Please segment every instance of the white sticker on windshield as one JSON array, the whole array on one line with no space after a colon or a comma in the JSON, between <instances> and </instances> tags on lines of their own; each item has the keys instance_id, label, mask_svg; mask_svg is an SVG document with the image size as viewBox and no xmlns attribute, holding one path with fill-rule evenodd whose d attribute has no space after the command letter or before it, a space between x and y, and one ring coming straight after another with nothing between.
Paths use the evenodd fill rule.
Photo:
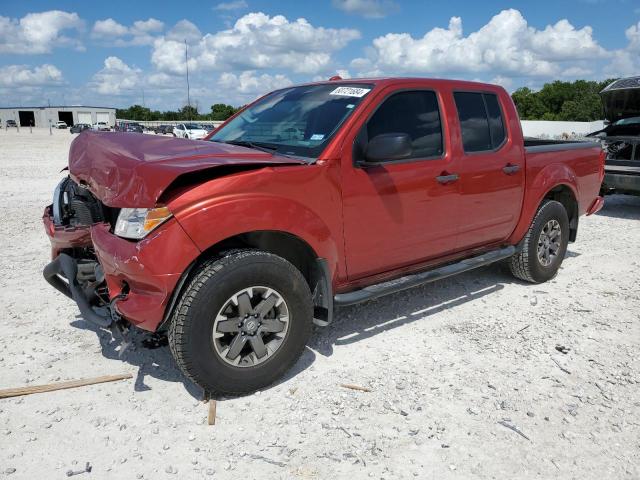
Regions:
<instances>
[{"instance_id":1,"label":"white sticker on windshield","mask_svg":"<svg viewBox=\"0 0 640 480\"><path fill-rule=\"evenodd\" d=\"M330 91L330 95L335 95L353 97L358 97L358 98L362 97L372 89L352 87L338 87L331 92Z\"/></svg>"},{"instance_id":2,"label":"white sticker on windshield","mask_svg":"<svg viewBox=\"0 0 640 480\"><path fill-rule=\"evenodd\" d=\"M310 140L314 141L318 141L323 139L324 138L324 134L313 134L310 138Z\"/></svg>"}]
</instances>

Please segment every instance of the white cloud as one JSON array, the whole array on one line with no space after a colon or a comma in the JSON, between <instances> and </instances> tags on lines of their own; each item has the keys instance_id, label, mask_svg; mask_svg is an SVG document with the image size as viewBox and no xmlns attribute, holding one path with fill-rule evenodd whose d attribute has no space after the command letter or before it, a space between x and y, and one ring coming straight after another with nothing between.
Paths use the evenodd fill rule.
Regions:
<instances>
[{"instance_id":1,"label":"white cloud","mask_svg":"<svg viewBox=\"0 0 640 480\"><path fill-rule=\"evenodd\" d=\"M91 34L92 38L118 46L134 46L151 45L155 39L158 33L164 29L164 23L154 18L150 18L146 20L139 20L134 22L132 26L128 27L119 23L112 18L108 18L103 20L99 20L94 23Z\"/></svg>"},{"instance_id":2,"label":"white cloud","mask_svg":"<svg viewBox=\"0 0 640 480\"><path fill-rule=\"evenodd\" d=\"M640 21L636 24L631 26L625 31L625 35L629 42L627 50L634 52L640 53Z\"/></svg>"},{"instance_id":3,"label":"white cloud","mask_svg":"<svg viewBox=\"0 0 640 480\"><path fill-rule=\"evenodd\" d=\"M63 76L61 71L55 66L48 64L45 64L31 68L25 65L9 65L0 67L0 87L14 87L18 88L25 87L34 87L60 85L63 83Z\"/></svg>"},{"instance_id":4,"label":"white cloud","mask_svg":"<svg viewBox=\"0 0 640 480\"><path fill-rule=\"evenodd\" d=\"M326 69L332 62L331 54L347 45L351 41L360 37L358 30L315 27L305 19L301 18L291 22L281 15L271 17L263 13L250 13L237 20L232 28L203 36L190 47L190 61L189 68L193 70L220 70L225 69L246 70L271 68L288 69L298 73L314 73ZM174 38L165 37L155 40L151 59L156 68L167 73L181 73L185 72L184 44Z\"/></svg>"},{"instance_id":5,"label":"white cloud","mask_svg":"<svg viewBox=\"0 0 640 480\"><path fill-rule=\"evenodd\" d=\"M176 23L172 29L167 32L166 39L178 41L196 42L200 40L202 36L202 34L196 25L185 19L183 19Z\"/></svg>"},{"instance_id":6,"label":"white cloud","mask_svg":"<svg viewBox=\"0 0 640 480\"><path fill-rule=\"evenodd\" d=\"M229 11L243 9L248 8L248 3L244 0L233 0L235 1L223 2L219 3L213 7L213 10L224 11Z\"/></svg>"},{"instance_id":7,"label":"white cloud","mask_svg":"<svg viewBox=\"0 0 640 480\"><path fill-rule=\"evenodd\" d=\"M628 45L623 49L616 50L611 53L611 61L606 67L605 72L605 76L609 78L621 76L634 76L639 74L640 70L640 22L631 26L625 31L625 35L628 41Z\"/></svg>"},{"instance_id":8,"label":"white cloud","mask_svg":"<svg viewBox=\"0 0 640 480\"><path fill-rule=\"evenodd\" d=\"M119 58L114 56L110 56L104 60L104 68L94 74L89 85L91 89L99 94L111 96L130 95L141 85L142 70L128 65Z\"/></svg>"},{"instance_id":9,"label":"white cloud","mask_svg":"<svg viewBox=\"0 0 640 480\"><path fill-rule=\"evenodd\" d=\"M129 30L128 28L111 18L108 18L104 20L99 20L94 23L91 34L92 38L100 38L100 39L121 37L128 34Z\"/></svg>"},{"instance_id":10,"label":"white cloud","mask_svg":"<svg viewBox=\"0 0 640 480\"><path fill-rule=\"evenodd\" d=\"M461 17L452 17L447 28L435 28L429 31L421 38L414 38L406 33L391 33L375 39L367 57L354 59L351 66L362 74L407 73L469 74L486 73L503 76L534 76L549 77L557 75L577 61L598 59L606 56L607 52L593 39L591 26L577 29L564 19L539 31L530 26L518 10L503 10L477 31L464 36Z\"/></svg>"},{"instance_id":11,"label":"white cloud","mask_svg":"<svg viewBox=\"0 0 640 480\"><path fill-rule=\"evenodd\" d=\"M382 18L398 10L398 6L393 0L331 0L334 7L351 14L359 15L368 18Z\"/></svg>"},{"instance_id":12,"label":"white cloud","mask_svg":"<svg viewBox=\"0 0 640 480\"><path fill-rule=\"evenodd\" d=\"M82 30L84 23L77 14L56 10L37 13L30 13L19 19L0 16L0 53L23 54L38 54L49 53L56 47L74 47L82 50L82 45L78 40L66 36L61 33L68 30Z\"/></svg>"},{"instance_id":13,"label":"white cloud","mask_svg":"<svg viewBox=\"0 0 640 480\"><path fill-rule=\"evenodd\" d=\"M245 71L238 75L226 72L221 74L218 82L218 86L245 95L252 95L254 96L267 93L273 90L282 88L292 84L291 80L284 75L280 74L273 75L265 74L257 75L255 71Z\"/></svg>"}]
</instances>

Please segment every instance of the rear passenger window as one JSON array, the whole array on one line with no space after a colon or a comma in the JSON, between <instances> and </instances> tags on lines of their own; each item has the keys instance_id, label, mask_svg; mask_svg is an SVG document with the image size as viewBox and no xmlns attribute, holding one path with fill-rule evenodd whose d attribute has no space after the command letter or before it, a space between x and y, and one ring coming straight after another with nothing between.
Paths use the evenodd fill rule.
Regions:
<instances>
[{"instance_id":1,"label":"rear passenger window","mask_svg":"<svg viewBox=\"0 0 640 480\"><path fill-rule=\"evenodd\" d=\"M369 120L366 127L367 135L369 140L378 135L388 133L407 133L411 139L413 150L411 158L422 158L436 156L440 156L443 152L441 123L437 97L435 93L430 91L408 91L394 94L385 100Z\"/></svg>"},{"instance_id":2,"label":"rear passenger window","mask_svg":"<svg viewBox=\"0 0 640 480\"><path fill-rule=\"evenodd\" d=\"M492 150L498 148L503 142L505 138L505 130L502 115L496 95L483 93L461 92L455 92L454 97L462 132L462 139L465 152L475 152Z\"/></svg>"}]
</instances>

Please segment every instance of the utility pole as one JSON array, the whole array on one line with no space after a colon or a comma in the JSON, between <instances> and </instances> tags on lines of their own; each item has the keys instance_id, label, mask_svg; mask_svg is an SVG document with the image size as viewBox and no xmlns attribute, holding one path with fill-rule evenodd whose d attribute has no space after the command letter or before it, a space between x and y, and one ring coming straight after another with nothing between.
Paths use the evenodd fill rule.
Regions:
<instances>
[{"instance_id":1,"label":"utility pole","mask_svg":"<svg viewBox=\"0 0 640 480\"><path fill-rule=\"evenodd\" d=\"M187 91L187 103L189 115L189 117L191 117L190 102L190 93L189 78L188 57L188 47L186 39L184 40L185 46L185 57L186 69ZM191 120L191 118L188 119Z\"/></svg>"}]
</instances>

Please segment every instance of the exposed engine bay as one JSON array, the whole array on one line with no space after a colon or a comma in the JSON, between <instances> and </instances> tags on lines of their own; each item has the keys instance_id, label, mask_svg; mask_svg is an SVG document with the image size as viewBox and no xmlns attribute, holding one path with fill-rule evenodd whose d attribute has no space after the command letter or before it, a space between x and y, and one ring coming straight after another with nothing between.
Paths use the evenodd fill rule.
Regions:
<instances>
[{"instance_id":1,"label":"exposed engine bay","mask_svg":"<svg viewBox=\"0 0 640 480\"><path fill-rule=\"evenodd\" d=\"M77 303L84 318L100 328L108 328L122 337L126 330L126 324L119 316L113 307L120 298L110 299L102 267L98 261L90 241L89 243L62 250L44 270L44 277L55 288L71 298ZM76 231L83 232L92 225L99 223L109 223L113 226L119 210L105 206L87 189L77 183L69 177L65 177L56 188L50 209L54 229L72 233Z\"/></svg>"},{"instance_id":2,"label":"exposed engine bay","mask_svg":"<svg viewBox=\"0 0 640 480\"><path fill-rule=\"evenodd\" d=\"M586 135L599 139L606 153L605 176L602 187L602 194L617 193L640 195L640 77L632 77L618 80L612 83L600 92L606 120L610 123L604 128Z\"/></svg>"}]
</instances>

